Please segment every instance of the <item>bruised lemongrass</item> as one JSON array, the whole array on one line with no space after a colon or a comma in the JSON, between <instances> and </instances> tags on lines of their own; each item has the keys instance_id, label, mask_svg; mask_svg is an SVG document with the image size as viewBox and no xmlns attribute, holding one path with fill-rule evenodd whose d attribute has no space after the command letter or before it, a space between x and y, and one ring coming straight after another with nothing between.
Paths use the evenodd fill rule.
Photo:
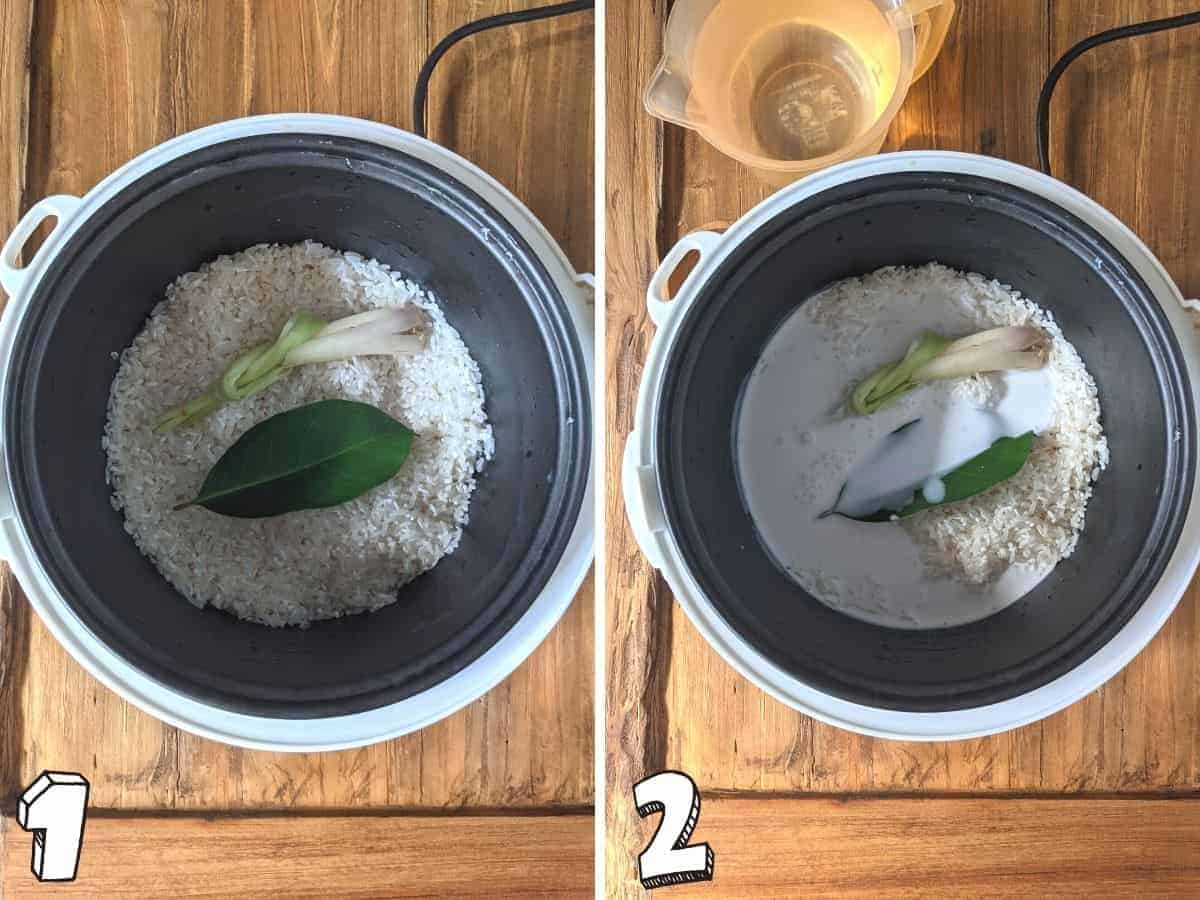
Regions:
<instances>
[{"instance_id":1,"label":"bruised lemongrass","mask_svg":"<svg viewBox=\"0 0 1200 900\"><path fill-rule=\"evenodd\" d=\"M992 329L952 342L941 354L921 368L916 374L917 380L922 381L968 376L980 373L1013 370L1036 370L1045 366L1049 358L1050 342L1040 329L1030 326L1011 326Z\"/></svg>"},{"instance_id":2,"label":"bruised lemongrass","mask_svg":"<svg viewBox=\"0 0 1200 900\"><path fill-rule=\"evenodd\" d=\"M384 307L370 310L339 319L329 324L322 330L321 335L325 336L367 325L385 325L390 330L397 333L410 332L426 324L426 314L418 307L414 305Z\"/></svg>"},{"instance_id":3,"label":"bruised lemongrass","mask_svg":"<svg viewBox=\"0 0 1200 900\"><path fill-rule=\"evenodd\" d=\"M904 358L881 368L855 387L851 394L849 405L852 410L861 415L870 415L922 384L931 381L1008 370L1035 370L1045 366L1049 358L1050 342L1044 332L1033 326L1007 326L984 331L952 342L932 332L925 332L911 344Z\"/></svg>"},{"instance_id":4,"label":"bruised lemongrass","mask_svg":"<svg viewBox=\"0 0 1200 900\"><path fill-rule=\"evenodd\" d=\"M424 320L420 312L414 317L412 308L385 308L349 317L329 325L311 340L289 351L283 361L285 367L338 360L367 355L385 355L420 352L424 345L423 335L412 333Z\"/></svg>"},{"instance_id":5,"label":"bruised lemongrass","mask_svg":"<svg viewBox=\"0 0 1200 900\"><path fill-rule=\"evenodd\" d=\"M911 343L905 356L900 360L880 368L856 387L851 394L850 407L860 415L869 415L916 387L915 374L924 365L934 359L950 345L949 341L932 332L926 332Z\"/></svg>"},{"instance_id":6,"label":"bruised lemongrass","mask_svg":"<svg viewBox=\"0 0 1200 900\"><path fill-rule=\"evenodd\" d=\"M220 378L200 396L166 413L154 423L154 431L162 432L199 421L227 403L245 399L263 390L296 366L324 362L334 362L359 356L409 354L419 352L424 346L423 328L427 323L424 312L414 306L383 308L349 316L329 323L307 312L301 312L289 319L274 342L260 345L239 356Z\"/></svg>"}]
</instances>

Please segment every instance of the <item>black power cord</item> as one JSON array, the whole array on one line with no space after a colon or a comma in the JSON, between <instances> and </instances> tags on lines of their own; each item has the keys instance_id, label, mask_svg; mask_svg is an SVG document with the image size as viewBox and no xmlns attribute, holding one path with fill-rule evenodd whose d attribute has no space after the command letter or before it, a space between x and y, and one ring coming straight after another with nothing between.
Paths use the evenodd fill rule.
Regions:
<instances>
[{"instance_id":1,"label":"black power cord","mask_svg":"<svg viewBox=\"0 0 1200 900\"><path fill-rule=\"evenodd\" d=\"M1051 174L1049 154L1049 109L1054 90L1062 76L1073 61L1086 52L1096 47L1116 40L1148 34L1200 23L1200 11L1115 28L1095 34L1077 43L1061 57L1050 71L1044 83L1039 100L1037 112L1037 133L1039 164L1044 173Z\"/></svg>"},{"instance_id":2,"label":"black power cord","mask_svg":"<svg viewBox=\"0 0 1200 900\"><path fill-rule=\"evenodd\" d=\"M594 0L577 0L570 2L495 15L465 25L448 34L432 51L419 72L414 90L413 107L413 130L422 137L427 137L427 107L429 83L435 67L444 55L459 41L476 34L494 28L560 16L595 8Z\"/></svg>"}]
</instances>

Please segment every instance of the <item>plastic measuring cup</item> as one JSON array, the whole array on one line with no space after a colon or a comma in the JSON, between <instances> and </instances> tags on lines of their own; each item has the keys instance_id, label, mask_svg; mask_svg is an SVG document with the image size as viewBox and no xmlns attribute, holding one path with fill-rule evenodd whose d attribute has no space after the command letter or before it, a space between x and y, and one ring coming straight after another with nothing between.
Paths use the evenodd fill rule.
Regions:
<instances>
[{"instance_id":1,"label":"plastic measuring cup","mask_svg":"<svg viewBox=\"0 0 1200 900\"><path fill-rule=\"evenodd\" d=\"M722 152L742 162L767 182L778 187L843 160L877 152L912 83L929 68L944 42L955 8L955 0L677 0L668 22L664 56L646 90L643 102L654 117L691 128Z\"/></svg>"}]
</instances>

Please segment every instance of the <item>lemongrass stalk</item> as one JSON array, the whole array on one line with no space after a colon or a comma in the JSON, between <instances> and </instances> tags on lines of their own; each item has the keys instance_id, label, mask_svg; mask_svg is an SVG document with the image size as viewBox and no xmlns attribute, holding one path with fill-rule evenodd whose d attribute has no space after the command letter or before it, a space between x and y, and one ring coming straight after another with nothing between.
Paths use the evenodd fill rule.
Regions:
<instances>
[{"instance_id":1,"label":"lemongrass stalk","mask_svg":"<svg viewBox=\"0 0 1200 900\"><path fill-rule=\"evenodd\" d=\"M950 345L949 341L932 332L925 332L911 344L906 354L900 361L884 366L856 387L851 396L851 407L861 415L869 415L916 387L913 377L918 370L934 359Z\"/></svg>"},{"instance_id":2,"label":"lemongrass stalk","mask_svg":"<svg viewBox=\"0 0 1200 900\"><path fill-rule=\"evenodd\" d=\"M288 368L300 365L341 360L358 356L389 355L420 352L424 345L423 335L411 333L425 320L419 310L401 307L376 310L331 323L312 339L290 350L281 363Z\"/></svg>"},{"instance_id":3,"label":"lemongrass stalk","mask_svg":"<svg viewBox=\"0 0 1200 900\"><path fill-rule=\"evenodd\" d=\"M1048 360L1050 345L1048 338L1041 330L1031 326L1009 326L987 330L952 342L932 332L925 332L911 344L907 353L901 360L881 367L853 389L849 402L850 409L859 415L871 415L922 384L931 381L1008 370L1033 370L1042 368Z\"/></svg>"},{"instance_id":4,"label":"lemongrass stalk","mask_svg":"<svg viewBox=\"0 0 1200 900\"><path fill-rule=\"evenodd\" d=\"M156 432L168 431L201 420L227 403L243 400L263 390L296 366L324 362L333 362L365 355L399 355L419 352L425 344L420 330L428 323L424 313L418 307L402 306L372 310L328 323L304 311L289 319L274 342L260 345L239 356L220 378L200 396L165 413L152 425Z\"/></svg>"},{"instance_id":5,"label":"lemongrass stalk","mask_svg":"<svg viewBox=\"0 0 1200 900\"><path fill-rule=\"evenodd\" d=\"M990 330L953 342L938 356L914 372L914 380L921 382L949 378L971 376L979 373L1012 370L1038 370L1047 363L1050 345L1043 332L1031 326L1013 326Z\"/></svg>"},{"instance_id":6,"label":"lemongrass stalk","mask_svg":"<svg viewBox=\"0 0 1200 900\"><path fill-rule=\"evenodd\" d=\"M321 333L323 336L337 333L345 330L383 323L391 330L398 332L409 332L424 325L426 321L426 315L420 308L412 305L384 307L370 310L339 319L326 326Z\"/></svg>"}]
</instances>

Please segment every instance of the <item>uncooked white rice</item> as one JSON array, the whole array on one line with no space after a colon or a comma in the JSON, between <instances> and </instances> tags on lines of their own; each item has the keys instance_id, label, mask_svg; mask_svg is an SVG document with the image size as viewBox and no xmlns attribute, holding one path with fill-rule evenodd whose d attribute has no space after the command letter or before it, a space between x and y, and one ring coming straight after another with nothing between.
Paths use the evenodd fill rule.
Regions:
<instances>
[{"instance_id":1,"label":"uncooked white rice","mask_svg":"<svg viewBox=\"0 0 1200 900\"><path fill-rule=\"evenodd\" d=\"M1048 312L1003 284L976 274L963 274L937 263L915 268L891 267L835 285L811 311L814 318L836 328L839 343L850 345L882 309L929 295L956 297L962 312L978 329L1033 323L1053 338L1048 365L1054 389L1052 426L1035 438L1032 452L1024 468L1013 478L968 501L929 510L904 521L904 527L920 546L928 572L935 577L951 577L970 584L985 584L1016 564L1047 571L1075 550L1093 483L1108 463L1108 447L1101 425L1097 388L1080 357ZM951 389L984 406L996 387L987 375L957 382Z\"/></svg>"},{"instance_id":2,"label":"uncooked white rice","mask_svg":"<svg viewBox=\"0 0 1200 900\"><path fill-rule=\"evenodd\" d=\"M104 442L114 506L124 512L126 529L165 577L195 605L213 604L240 617L272 626L305 625L314 621L379 608L396 600L398 589L458 547L476 477L494 450L479 371L458 333L445 320L434 297L379 262L308 242L291 246L261 245L215 260L175 280L132 345L123 351L112 388ZM267 417L327 397L372 403L416 432L409 458L393 480L340 507L256 520L223 517L198 507L175 512L172 506L195 495L209 470L242 433ZM411 301L426 310L433 321L426 349L411 357L372 357L298 368L259 395L225 407L202 422L159 435L150 424L166 410L202 392L242 351L274 339L288 317L303 309L330 320L372 308Z\"/></svg>"}]
</instances>

